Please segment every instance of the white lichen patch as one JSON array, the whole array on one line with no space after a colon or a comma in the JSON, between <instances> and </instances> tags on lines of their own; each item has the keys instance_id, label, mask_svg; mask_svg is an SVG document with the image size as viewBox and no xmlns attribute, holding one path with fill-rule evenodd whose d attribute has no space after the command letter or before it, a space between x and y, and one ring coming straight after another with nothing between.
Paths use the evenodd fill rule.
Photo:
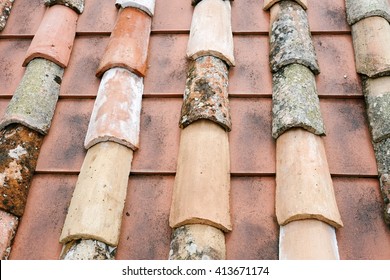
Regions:
<instances>
[{"instance_id":1,"label":"white lichen patch","mask_svg":"<svg viewBox=\"0 0 390 280\"><path fill-rule=\"evenodd\" d=\"M18 159L19 159L20 156L27 154L27 152L22 146L18 145L15 149L11 149L8 154L11 158Z\"/></svg>"}]
</instances>

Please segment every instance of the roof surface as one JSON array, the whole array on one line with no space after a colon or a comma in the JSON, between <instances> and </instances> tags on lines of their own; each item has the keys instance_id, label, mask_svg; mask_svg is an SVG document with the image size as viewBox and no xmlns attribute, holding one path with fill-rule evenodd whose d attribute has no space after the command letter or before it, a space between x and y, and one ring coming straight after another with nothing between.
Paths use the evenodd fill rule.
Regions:
<instances>
[{"instance_id":1,"label":"roof surface","mask_svg":"<svg viewBox=\"0 0 390 280\"><path fill-rule=\"evenodd\" d=\"M339 209L345 226L336 231L341 259L390 259L390 229L385 225L382 215L383 204L377 177L377 168L367 120L360 78L356 72L350 28L346 20L344 0L331 0L317 1L309 0L307 13L321 73L316 78L321 110L327 133L324 142ZM116 259L168 259L171 231L168 222L179 144L180 129L178 125L187 71L186 49L193 8L187 0L157 0L152 26L141 116L140 147L134 154ZM236 66L230 69L229 84L232 124L232 130L229 135L231 163L231 202L233 230L226 235L227 259L278 259L279 228L275 214L275 142L271 133L272 76L269 65L269 13L262 10L263 0L231 1ZM60 96L49 133L44 139L24 214L13 244L10 259L58 259L62 246L59 239L69 204L86 151L83 145L89 121L100 81L95 74L116 21L118 11L113 0L87 0L84 11L79 17L76 36L68 67L65 72L61 86ZM5 28L0 34L0 115L4 114L6 108L24 73L23 62L28 48L46 10L41 0L16 0Z\"/></svg>"}]
</instances>

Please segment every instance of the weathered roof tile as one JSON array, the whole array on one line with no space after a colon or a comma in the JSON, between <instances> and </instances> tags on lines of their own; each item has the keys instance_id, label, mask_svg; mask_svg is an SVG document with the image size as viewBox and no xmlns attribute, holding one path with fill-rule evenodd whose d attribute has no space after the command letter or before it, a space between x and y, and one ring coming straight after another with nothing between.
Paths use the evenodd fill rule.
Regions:
<instances>
[{"instance_id":1,"label":"weathered roof tile","mask_svg":"<svg viewBox=\"0 0 390 280\"><path fill-rule=\"evenodd\" d=\"M132 7L137 8L147 13L148 15L153 16L154 14L155 4L155 0L116 0L116 1L115 5L119 8L123 8Z\"/></svg>"},{"instance_id":2,"label":"weathered roof tile","mask_svg":"<svg viewBox=\"0 0 390 280\"><path fill-rule=\"evenodd\" d=\"M201 56L212 55L224 60L229 66L235 65L233 39L231 23L231 6L229 1L213 0L204 0L194 8L187 50L187 56L193 60Z\"/></svg>"},{"instance_id":3,"label":"weathered roof tile","mask_svg":"<svg viewBox=\"0 0 390 280\"><path fill-rule=\"evenodd\" d=\"M50 127L52 118L55 110L64 71L64 69L52 62L45 59L36 58L27 65L25 73L9 104L3 117L0 122L0 128L3 128L7 125L13 123L20 123L43 134L47 134Z\"/></svg>"},{"instance_id":4,"label":"weathered roof tile","mask_svg":"<svg viewBox=\"0 0 390 280\"><path fill-rule=\"evenodd\" d=\"M264 5L263 9L266 10L270 9L272 6L279 2L283 1L285 0L264 0ZM307 8L307 0L291 0L294 1L300 5L302 6L302 8L306 10Z\"/></svg>"},{"instance_id":5,"label":"weathered roof tile","mask_svg":"<svg viewBox=\"0 0 390 280\"><path fill-rule=\"evenodd\" d=\"M366 100L368 120L370 125L372 136L373 141L377 142L390 137L390 76L387 76L374 79L369 78L363 79L363 88Z\"/></svg>"},{"instance_id":6,"label":"weathered roof tile","mask_svg":"<svg viewBox=\"0 0 390 280\"><path fill-rule=\"evenodd\" d=\"M3 260L7 259L10 252L10 248L12 241L17 229L18 223L18 218L8 213L1 210L0 211L0 259Z\"/></svg>"},{"instance_id":7,"label":"weathered roof tile","mask_svg":"<svg viewBox=\"0 0 390 280\"><path fill-rule=\"evenodd\" d=\"M355 54L356 71L361 74L366 75L372 78L386 75L390 75L390 25L388 21L381 17L376 16L363 19L353 25L352 30L353 43Z\"/></svg>"},{"instance_id":8,"label":"weathered roof tile","mask_svg":"<svg viewBox=\"0 0 390 280\"><path fill-rule=\"evenodd\" d=\"M128 179L131 163L133 156L133 151L125 146L111 142L103 142L93 146L88 150L82 166L65 221L60 238L60 243L66 243L73 240L84 239L92 239L100 241L112 246L117 246L120 232L121 222L128 184Z\"/></svg>"},{"instance_id":9,"label":"weathered roof tile","mask_svg":"<svg viewBox=\"0 0 390 280\"><path fill-rule=\"evenodd\" d=\"M78 13L80 14L83 12L85 3L84 5L85 0L45 0L45 4L46 6L50 6L58 4L64 5L72 9Z\"/></svg>"},{"instance_id":10,"label":"weathered roof tile","mask_svg":"<svg viewBox=\"0 0 390 280\"><path fill-rule=\"evenodd\" d=\"M346 0L346 4L347 20L350 25L352 25L361 20L370 17L377 16L385 18L390 23L390 6L388 0Z\"/></svg>"},{"instance_id":11,"label":"weathered roof tile","mask_svg":"<svg viewBox=\"0 0 390 280\"><path fill-rule=\"evenodd\" d=\"M282 133L291 128L296 127L301 127L317 135L325 135L325 129L321 114L317 92L315 78L313 74L307 67L297 64L292 64L283 68L273 75L273 107L272 134L274 138L278 138Z\"/></svg>"},{"instance_id":12,"label":"weathered roof tile","mask_svg":"<svg viewBox=\"0 0 390 280\"><path fill-rule=\"evenodd\" d=\"M0 0L0 32L5 28L9 15L10 15L14 0Z\"/></svg>"},{"instance_id":13,"label":"weathered roof tile","mask_svg":"<svg viewBox=\"0 0 390 280\"><path fill-rule=\"evenodd\" d=\"M122 68L110 68L103 76L95 103L85 141L85 146L87 149L100 142L111 141L124 145L134 150L138 149L139 143L140 119L141 106L143 90L143 78L139 77L127 70Z\"/></svg>"},{"instance_id":14,"label":"weathered roof tile","mask_svg":"<svg viewBox=\"0 0 390 280\"><path fill-rule=\"evenodd\" d=\"M114 29L111 34L110 41L102 58L96 74L99 77L103 75L108 69L115 67L120 67L125 68L141 76L145 76L147 68L147 59L149 40L151 29L151 17L138 9L132 7L123 9L120 13Z\"/></svg>"},{"instance_id":15,"label":"weathered roof tile","mask_svg":"<svg viewBox=\"0 0 390 280\"><path fill-rule=\"evenodd\" d=\"M211 56L203 56L190 63L184 96L184 99L181 111L180 127L185 128L196 120L207 119L212 121L220 125L229 132L232 124L231 122L230 107L228 97L228 67L223 61L218 58Z\"/></svg>"},{"instance_id":16,"label":"weathered roof tile","mask_svg":"<svg viewBox=\"0 0 390 280\"><path fill-rule=\"evenodd\" d=\"M169 222L170 226L174 228L190 224L206 224L220 229L224 231L231 231L232 227L230 217L230 160L228 134L225 130L218 125L208 120L200 120L190 125L181 132L180 144L177 168Z\"/></svg>"},{"instance_id":17,"label":"weathered roof tile","mask_svg":"<svg viewBox=\"0 0 390 280\"><path fill-rule=\"evenodd\" d=\"M291 129L279 137L276 144L277 149L276 154L276 214L279 225L285 225L293 221L307 219L317 219L339 228L343 226L335 197L332 180L330 175L324 146L322 138L306 131L302 129Z\"/></svg>"},{"instance_id":18,"label":"weathered roof tile","mask_svg":"<svg viewBox=\"0 0 390 280\"><path fill-rule=\"evenodd\" d=\"M311 69L314 74L319 74L320 70L318 64L316 55L311 36L307 15L303 8L295 2L289 1L283 1L273 6L271 10L271 24L270 47L270 60L271 70L275 72L287 65L295 63L301 64Z\"/></svg>"},{"instance_id":19,"label":"weathered roof tile","mask_svg":"<svg viewBox=\"0 0 390 280\"><path fill-rule=\"evenodd\" d=\"M8 126L0 131L0 141L1 145L0 154L0 209L19 217L23 215L25 208L32 178L36 167L38 157L43 140L43 136L37 132L19 124Z\"/></svg>"},{"instance_id":20,"label":"weathered roof tile","mask_svg":"<svg viewBox=\"0 0 390 280\"><path fill-rule=\"evenodd\" d=\"M172 260L222 260L226 259L226 254L225 237L224 233L220 230L208 225L196 224L191 225L187 225L174 229L170 246L169 259Z\"/></svg>"},{"instance_id":21,"label":"weathered roof tile","mask_svg":"<svg viewBox=\"0 0 390 280\"><path fill-rule=\"evenodd\" d=\"M71 241L65 245L61 254L60 259L65 260L113 260L115 253L115 248L108 245L102 242L96 240L88 239L78 239L80 240Z\"/></svg>"},{"instance_id":22,"label":"weathered roof tile","mask_svg":"<svg viewBox=\"0 0 390 280\"><path fill-rule=\"evenodd\" d=\"M29 62L35 58L44 58L53 62L64 68L67 67L72 50L76 31L76 25L78 17L77 13L61 5L56 5L47 10L38 30L27 52L22 66L26 66Z\"/></svg>"}]
</instances>

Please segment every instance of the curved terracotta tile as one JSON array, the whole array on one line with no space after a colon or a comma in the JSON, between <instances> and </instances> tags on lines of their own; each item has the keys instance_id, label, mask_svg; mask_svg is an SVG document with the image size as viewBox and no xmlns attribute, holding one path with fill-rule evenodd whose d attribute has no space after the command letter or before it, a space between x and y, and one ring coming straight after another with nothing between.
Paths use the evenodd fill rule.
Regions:
<instances>
[{"instance_id":1,"label":"curved terracotta tile","mask_svg":"<svg viewBox=\"0 0 390 280\"><path fill-rule=\"evenodd\" d=\"M122 67L127 69L142 77L145 76L147 68L147 60L149 44L149 40L151 29L151 17L136 8L125 8L120 13L114 29L111 34L109 43L102 58L96 74L98 77L102 76L104 72L113 67Z\"/></svg>"},{"instance_id":2,"label":"curved terracotta tile","mask_svg":"<svg viewBox=\"0 0 390 280\"><path fill-rule=\"evenodd\" d=\"M67 67L72 50L74 41L78 16L74 11L62 5L56 5L48 9L28 50L22 66L26 66L29 62L35 58L45 58L55 63L64 68Z\"/></svg>"}]
</instances>

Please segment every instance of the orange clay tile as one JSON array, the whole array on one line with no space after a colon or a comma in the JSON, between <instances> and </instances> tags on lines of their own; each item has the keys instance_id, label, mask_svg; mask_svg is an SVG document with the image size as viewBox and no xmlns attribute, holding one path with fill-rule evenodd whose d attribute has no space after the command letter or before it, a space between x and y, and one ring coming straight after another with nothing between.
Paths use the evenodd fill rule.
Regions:
<instances>
[{"instance_id":1,"label":"orange clay tile","mask_svg":"<svg viewBox=\"0 0 390 280\"><path fill-rule=\"evenodd\" d=\"M68 65L69 60L73 45L76 29L76 24L78 16L77 13L63 5L55 5L47 10L39 28L27 52L23 65L26 66L33 58L45 58L55 63L64 68Z\"/></svg>"},{"instance_id":2,"label":"orange clay tile","mask_svg":"<svg viewBox=\"0 0 390 280\"><path fill-rule=\"evenodd\" d=\"M173 228L191 224L204 224L212 226L227 232L232 230L230 215L229 195L230 191L230 162L228 133L219 125L209 120L199 120L184 128L181 132L180 144L175 182L169 221L169 225Z\"/></svg>"},{"instance_id":3,"label":"orange clay tile","mask_svg":"<svg viewBox=\"0 0 390 280\"><path fill-rule=\"evenodd\" d=\"M226 234L226 247L228 260L274 260L278 259L278 243L279 227L276 220L275 213L275 177L232 177L231 184L231 200L233 231Z\"/></svg>"},{"instance_id":4,"label":"orange clay tile","mask_svg":"<svg viewBox=\"0 0 390 280\"><path fill-rule=\"evenodd\" d=\"M133 72L138 75L145 76L147 68L147 58L151 25L151 17L136 8L125 8L120 13L114 29L111 34L110 40L99 66L97 72L98 77L102 76L105 71L114 67L123 67Z\"/></svg>"},{"instance_id":5,"label":"orange clay tile","mask_svg":"<svg viewBox=\"0 0 390 280\"><path fill-rule=\"evenodd\" d=\"M376 163L367 122L364 100L344 99L320 99L320 105L325 125L327 129L327 135L324 139L329 166L331 174L376 176L377 172ZM231 173L250 174L275 174L275 143L271 135L271 98L251 98L247 99L231 98L230 102L233 126L230 134L231 156ZM136 172L175 172L176 168L180 134L178 122L182 102L182 98L143 98L140 131L140 148L134 155L132 170ZM59 99L49 134L45 137L38 161L37 171L44 172L69 170L78 173L85 155L83 144L94 103L91 99L84 100L72 99Z\"/></svg>"},{"instance_id":6,"label":"orange clay tile","mask_svg":"<svg viewBox=\"0 0 390 280\"><path fill-rule=\"evenodd\" d=\"M308 219L317 219L338 228L343 226L336 202L322 137L313 134L301 128L294 128L287 131L277 139L276 166L276 213L279 224L283 226L291 222Z\"/></svg>"},{"instance_id":7,"label":"orange clay tile","mask_svg":"<svg viewBox=\"0 0 390 280\"><path fill-rule=\"evenodd\" d=\"M17 229L18 225L18 218L4 211L0 210L0 259L2 260L7 259L11 248L10 247Z\"/></svg>"},{"instance_id":8,"label":"orange clay tile","mask_svg":"<svg viewBox=\"0 0 390 280\"><path fill-rule=\"evenodd\" d=\"M336 198L344 223L344 227L336 231L340 255L341 260L351 259L374 260L378 259L385 260L390 260L390 228L384 223L383 216L383 204L377 179L351 178L333 178L334 183Z\"/></svg>"},{"instance_id":9,"label":"orange clay tile","mask_svg":"<svg viewBox=\"0 0 390 280\"><path fill-rule=\"evenodd\" d=\"M45 175L35 175L31 187L26 207L26 212L19 224L17 235L15 237L10 256L10 259L37 260L58 260L63 245L58 242L68 208L76 181L78 176L73 176L60 174L56 175L50 174Z\"/></svg>"},{"instance_id":10,"label":"orange clay tile","mask_svg":"<svg viewBox=\"0 0 390 280\"><path fill-rule=\"evenodd\" d=\"M133 150L138 149L139 145L140 117L143 88L143 79L125 69L116 67L105 72L100 85L98 95L95 102L85 141L85 147L88 149L95 144L106 141L112 141L124 145Z\"/></svg>"},{"instance_id":11,"label":"orange clay tile","mask_svg":"<svg viewBox=\"0 0 390 280\"><path fill-rule=\"evenodd\" d=\"M130 178L125 207L123 212L122 221L121 233L116 256L117 260L167 260L169 255L170 245L171 230L168 224L170 205L174 180L174 176L135 176L133 174ZM139 246L139 244L147 244L147 246Z\"/></svg>"}]
</instances>

